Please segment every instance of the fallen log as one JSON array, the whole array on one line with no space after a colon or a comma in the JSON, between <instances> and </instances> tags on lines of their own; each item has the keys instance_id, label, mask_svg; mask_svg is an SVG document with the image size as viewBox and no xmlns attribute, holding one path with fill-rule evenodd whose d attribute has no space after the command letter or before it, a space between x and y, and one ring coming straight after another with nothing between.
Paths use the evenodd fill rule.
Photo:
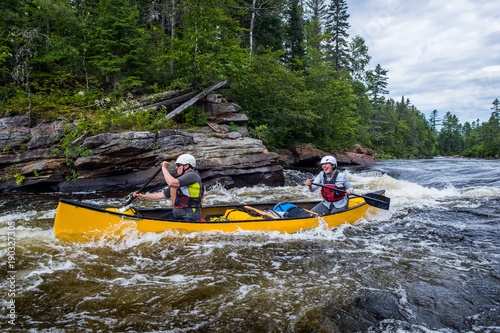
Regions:
<instances>
[{"instance_id":1,"label":"fallen log","mask_svg":"<svg viewBox=\"0 0 500 333\"><path fill-rule=\"evenodd\" d=\"M206 90L199 93L181 105L171 112L164 118L169 119L170 119L174 117L179 114L187 108L203 98L209 94L213 91L221 88L226 86L228 83L227 81L223 81L216 84L210 87Z\"/></svg>"},{"instance_id":2,"label":"fallen log","mask_svg":"<svg viewBox=\"0 0 500 333\"><path fill-rule=\"evenodd\" d=\"M163 101L148 105L142 106L138 108L130 110L129 112L133 113L138 111L141 110L156 110L162 107L165 107L181 103L186 101L193 97L196 93L194 92L190 92L192 93L185 94L177 97L164 100Z\"/></svg>"},{"instance_id":3,"label":"fallen log","mask_svg":"<svg viewBox=\"0 0 500 333\"><path fill-rule=\"evenodd\" d=\"M170 99L172 99L180 96L184 96L193 92L192 91L191 89L185 89L183 90L171 90L142 97L139 101L138 101L141 106L142 107L148 105L153 105L160 102Z\"/></svg>"}]
</instances>

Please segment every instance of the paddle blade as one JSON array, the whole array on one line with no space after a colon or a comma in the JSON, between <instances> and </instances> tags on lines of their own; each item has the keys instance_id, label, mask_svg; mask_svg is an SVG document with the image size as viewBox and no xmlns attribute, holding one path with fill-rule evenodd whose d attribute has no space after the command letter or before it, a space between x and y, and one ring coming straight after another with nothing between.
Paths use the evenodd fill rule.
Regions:
<instances>
[{"instance_id":1,"label":"paddle blade","mask_svg":"<svg viewBox=\"0 0 500 333\"><path fill-rule=\"evenodd\" d=\"M389 210L390 206L390 198L389 198L385 196L374 193L367 193L362 196L367 204L375 207L380 209Z\"/></svg>"}]
</instances>

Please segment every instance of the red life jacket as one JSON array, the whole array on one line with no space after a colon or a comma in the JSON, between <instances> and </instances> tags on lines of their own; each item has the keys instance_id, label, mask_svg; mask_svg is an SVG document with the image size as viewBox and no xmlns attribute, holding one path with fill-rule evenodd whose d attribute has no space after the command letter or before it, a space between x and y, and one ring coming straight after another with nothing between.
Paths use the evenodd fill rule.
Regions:
<instances>
[{"instance_id":1,"label":"red life jacket","mask_svg":"<svg viewBox=\"0 0 500 333\"><path fill-rule=\"evenodd\" d=\"M332 188L331 190L326 188L322 187L321 192L323 199L329 202L333 202L338 201L344 198L345 197L345 193L340 191L336 191L335 188L337 188L343 190L345 188L340 186L336 187L335 183L338 175L339 171L335 171L334 175L332 179L333 180L329 180L325 172L324 175L324 185L330 188Z\"/></svg>"},{"instance_id":2,"label":"red life jacket","mask_svg":"<svg viewBox=\"0 0 500 333\"><path fill-rule=\"evenodd\" d=\"M194 209L197 208L201 208L201 199L199 198L193 198L183 194L180 190L177 193L175 202L174 207L177 208L187 208L189 207Z\"/></svg>"}]
</instances>

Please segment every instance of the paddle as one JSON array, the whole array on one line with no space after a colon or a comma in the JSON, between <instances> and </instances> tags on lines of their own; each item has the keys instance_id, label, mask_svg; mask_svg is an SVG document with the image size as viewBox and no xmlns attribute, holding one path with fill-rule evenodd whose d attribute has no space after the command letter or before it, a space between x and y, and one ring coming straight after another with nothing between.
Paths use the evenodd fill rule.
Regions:
<instances>
[{"instance_id":1,"label":"paddle","mask_svg":"<svg viewBox=\"0 0 500 333\"><path fill-rule=\"evenodd\" d=\"M358 197L364 198L366 203L369 205L373 206L380 209L389 210L390 204L390 198L374 193L368 193L364 195L360 195L353 193L351 194ZM332 187L314 183L311 184L314 185L326 188L332 190ZM345 193L346 193L346 191L336 188L334 189L336 190Z\"/></svg>"},{"instance_id":2,"label":"paddle","mask_svg":"<svg viewBox=\"0 0 500 333\"><path fill-rule=\"evenodd\" d=\"M139 193L143 191L156 176L162 171L162 167L160 167L150 179L137 191ZM136 197L135 197L132 195L130 199L126 202L124 206L128 206Z\"/></svg>"},{"instance_id":3,"label":"paddle","mask_svg":"<svg viewBox=\"0 0 500 333\"><path fill-rule=\"evenodd\" d=\"M244 205L246 206L242 206L246 209L254 211L259 214L263 216L270 217L268 218L274 219L278 219L278 217L272 215L261 210L254 208L250 206Z\"/></svg>"}]
</instances>

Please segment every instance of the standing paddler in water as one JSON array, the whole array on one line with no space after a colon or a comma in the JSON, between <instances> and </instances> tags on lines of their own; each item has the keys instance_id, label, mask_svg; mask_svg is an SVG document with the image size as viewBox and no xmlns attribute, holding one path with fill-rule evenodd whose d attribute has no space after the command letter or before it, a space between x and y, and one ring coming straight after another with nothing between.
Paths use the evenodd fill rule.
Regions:
<instances>
[{"instance_id":1,"label":"standing paddler in water","mask_svg":"<svg viewBox=\"0 0 500 333\"><path fill-rule=\"evenodd\" d=\"M336 170L337 162L333 156L326 156L322 158L320 163L323 170L315 177L314 181L308 178L305 182L311 192L317 190L318 186L312 184L332 186L332 190L321 186L321 192L323 199L319 204L312 208L312 211L320 215L327 215L343 211L347 209L349 200L347 196L352 194L353 188L349 180L346 175ZM341 189L346 192L337 191L333 188Z\"/></svg>"},{"instance_id":2,"label":"standing paddler in water","mask_svg":"<svg viewBox=\"0 0 500 333\"><path fill-rule=\"evenodd\" d=\"M160 192L145 194L134 192L133 196L142 199L154 200L171 198L173 209L172 211L159 217L166 220L201 221L201 204L205 189L202 184L200 175L194 170L196 166L196 160L191 154L183 154L178 157L176 161L176 170L180 177L174 178L167 169L169 162L165 161L161 163L163 175L168 186Z\"/></svg>"}]
</instances>

